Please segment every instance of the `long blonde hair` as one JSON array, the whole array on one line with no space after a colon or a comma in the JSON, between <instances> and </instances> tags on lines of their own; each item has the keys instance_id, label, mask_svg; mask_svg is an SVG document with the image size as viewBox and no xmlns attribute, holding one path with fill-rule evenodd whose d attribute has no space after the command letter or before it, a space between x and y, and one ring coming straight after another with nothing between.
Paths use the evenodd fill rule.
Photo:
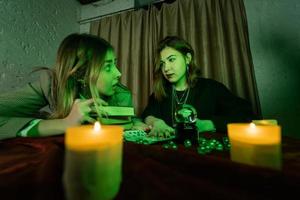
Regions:
<instances>
[{"instance_id":1,"label":"long blonde hair","mask_svg":"<svg viewBox=\"0 0 300 200\"><path fill-rule=\"evenodd\" d=\"M113 49L110 43L103 39L102 38L87 34L79 34L75 33L66 37L61 43L57 53L57 57L55 66L52 72L53 73L52 86L52 95L54 102L54 111L50 117L51 118L65 118L69 113L76 98L79 98L80 94L85 96L87 98L91 98L95 99L99 98L99 93L97 87L97 82L101 68L104 63L105 56L108 51Z\"/></svg>"},{"instance_id":2,"label":"long blonde hair","mask_svg":"<svg viewBox=\"0 0 300 200\"><path fill-rule=\"evenodd\" d=\"M153 90L155 98L160 101L161 100L165 97L167 96L166 89L171 83L168 82L164 77L162 73L160 62L160 55L161 51L167 47L173 48L179 52L184 56L186 56L189 52L191 56L191 61L190 61L187 73L188 73L187 78L188 86L193 87L197 81L197 78L201 76L201 71L199 67L195 65L194 58L194 51L190 44L181 38L176 36L167 36L162 40L160 41L156 52L156 56L154 72Z\"/></svg>"}]
</instances>

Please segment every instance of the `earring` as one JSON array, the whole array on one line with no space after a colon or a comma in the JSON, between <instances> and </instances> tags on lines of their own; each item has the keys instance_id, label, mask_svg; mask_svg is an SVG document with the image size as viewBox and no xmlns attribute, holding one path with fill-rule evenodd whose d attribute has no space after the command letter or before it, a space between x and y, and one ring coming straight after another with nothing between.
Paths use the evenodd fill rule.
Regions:
<instances>
[{"instance_id":1,"label":"earring","mask_svg":"<svg viewBox=\"0 0 300 200\"><path fill-rule=\"evenodd\" d=\"M187 73L189 73L189 63L188 65L187 63L186 68Z\"/></svg>"}]
</instances>

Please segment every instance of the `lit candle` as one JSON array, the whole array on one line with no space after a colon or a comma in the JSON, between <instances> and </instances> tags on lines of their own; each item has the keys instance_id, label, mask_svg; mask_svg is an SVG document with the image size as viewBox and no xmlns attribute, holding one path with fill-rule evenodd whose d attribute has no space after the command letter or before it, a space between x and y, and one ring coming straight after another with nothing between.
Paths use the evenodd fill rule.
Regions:
<instances>
[{"instance_id":1,"label":"lit candle","mask_svg":"<svg viewBox=\"0 0 300 200\"><path fill-rule=\"evenodd\" d=\"M251 165L255 165L265 167L276 169L281 169L281 130L280 126L276 125L256 125L253 123L248 124L238 123L234 123L232 124L228 124L228 134L231 146L230 152L232 161L238 162Z\"/></svg>"},{"instance_id":2,"label":"lit candle","mask_svg":"<svg viewBox=\"0 0 300 200\"><path fill-rule=\"evenodd\" d=\"M123 134L123 128L119 126L100 126L100 122L96 122L94 126L90 125L86 125L68 128L66 132L66 137L65 141L66 147L64 181L64 185L67 199L113 199L116 195L118 193L121 181L121 173Z\"/></svg>"},{"instance_id":3,"label":"lit candle","mask_svg":"<svg viewBox=\"0 0 300 200\"><path fill-rule=\"evenodd\" d=\"M278 125L277 120L273 119L264 119L262 120L252 120L253 123L257 125L277 125L277 123Z\"/></svg>"}]
</instances>

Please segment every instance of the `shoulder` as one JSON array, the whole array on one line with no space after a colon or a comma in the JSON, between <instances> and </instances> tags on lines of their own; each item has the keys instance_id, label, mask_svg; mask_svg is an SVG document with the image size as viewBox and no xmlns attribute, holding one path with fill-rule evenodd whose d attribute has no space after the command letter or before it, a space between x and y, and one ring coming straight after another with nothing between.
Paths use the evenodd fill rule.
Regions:
<instances>
[{"instance_id":1,"label":"shoulder","mask_svg":"<svg viewBox=\"0 0 300 200\"><path fill-rule=\"evenodd\" d=\"M42 69L38 71L40 78L42 81L46 81L44 80L48 81L52 80L54 75L53 76L53 72L49 69Z\"/></svg>"},{"instance_id":2,"label":"shoulder","mask_svg":"<svg viewBox=\"0 0 300 200\"><path fill-rule=\"evenodd\" d=\"M198 87L204 88L202 87L215 88L221 88L225 87L226 89L226 86L222 83L213 79L209 78L198 78L196 84L195 83L195 88L200 88Z\"/></svg>"},{"instance_id":3,"label":"shoulder","mask_svg":"<svg viewBox=\"0 0 300 200\"><path fill-rule=\"evenodd\" d=\"M51 90L52 81L54 77L54 74L52 70L48 68L42 68L37 70L36 69L35 73L38 73L39 78L38 83L39 83L38 87L42 90L45 96L47 96L51 93L50 89Z\"/></svg>"},{"instance_id":4,"label":"shoulder","mask_svg":"<svg viewBox=\"0 0 300 200\"><path fill-rule=\"evenodd\" d=\"M193 91L200 92L204 94L210 95L223 96L227 94L231 93L230 89L228 88L222 83L213 79L207 78L199 78L194 88L193 87Z\"/></svg>"},{"instance_id":5,"label":"shoulder","mask_svg":"<svg viewBox=\"0 0 300 200\"><path fill-rule=\"evenodd\" d=\"M34 82L38 82L40 87L43 88L44 85L48 85L53 80L54 74L53 70L51 70L50 68L42 67L41 67L36 69L31 72L34 77L36 77L36 81Z\"/></svg>"},{"instance_id":6,"label":"shoulder","mask_svg":"<svg viewBox=\"0 0 300 200\"><path fill-rule=\"evenodd\" d=\"M34 83L30 84L32 88L36 91L40 91L41 92L40 94L46 99L52 109L54 102L53 89L53 80L55 75L53 70L49 68L43 67L44 68L40 68L34 71L35 74L36 72L38 77L39 75L39 80Z\"/></svg>"}]
</instances>

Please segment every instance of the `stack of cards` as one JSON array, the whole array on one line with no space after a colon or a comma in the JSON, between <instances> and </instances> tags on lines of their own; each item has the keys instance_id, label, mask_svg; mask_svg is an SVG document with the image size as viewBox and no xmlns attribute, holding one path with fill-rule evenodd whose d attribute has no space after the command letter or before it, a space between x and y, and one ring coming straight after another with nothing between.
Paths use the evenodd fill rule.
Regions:
<instances>
[{"instance_id":1,"label":"stack of cards","mask_svg":"<svg viewBox=\"0 0 300 200\"><path fill-rule=\"evenodd\" d=\"M123 132L124 138L127 141L143 144L150 144L167 141L170 140L175 139L175 136L167 137L169 138L164 138L148 136L147 133L141 130L127 130Z\"/></svg>"}]
</instances>

